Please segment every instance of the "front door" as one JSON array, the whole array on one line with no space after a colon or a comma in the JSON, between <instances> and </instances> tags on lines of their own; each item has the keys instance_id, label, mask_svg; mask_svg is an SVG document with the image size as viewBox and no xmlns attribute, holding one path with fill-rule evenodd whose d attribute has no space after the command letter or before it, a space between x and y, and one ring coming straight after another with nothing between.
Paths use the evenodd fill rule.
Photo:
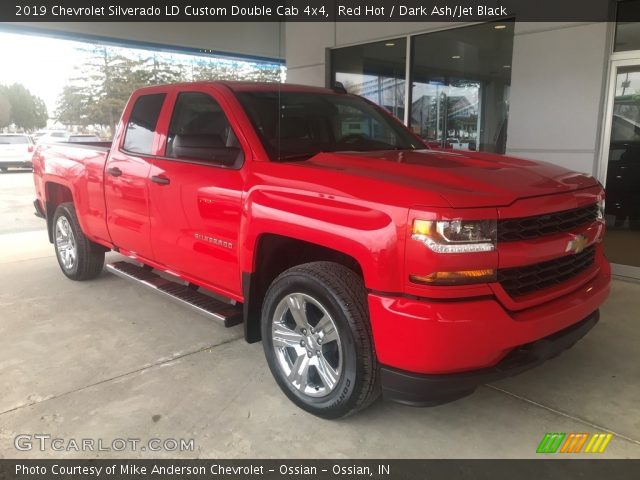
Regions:
<instances>
[{"instance_id":1,"label":"front door","mask_svg":"<svg viewBox=\"0 0 640 480\"><path fill-rule=\"evenodd\" d=\"M169 125L164 155L154 159L150 177L151 227L152 244L156 260L165 265L170 271L199 281L233 298L241 296L241 281L238 256L243 184L241 168L244 160L244 153L232 128L218 101L209 94L197 91L185 91L178 94Z\"/></svg>"},{"instance_id":2,"label":"front door","mask_svg":"<svg viewBox=\"0 0 640 480\"><path fill-rule=\"evenodd\" d=\"M157 138L156 128L166 93L155 93L140 96L133 100L133 109L124 116L128 119L121 143L112 147L105 169L105 199L107 210L107 225L112 242L121 249L146 259L153 259L150 238L149 205L149 175L151 167L151 158L155 152L155 146Z\"/></svg>"},{"instance_id":3,"label":"front door","mask_svg":"<svg viewBox=\"0 0 640 480\"><path fill-rule=\"evenodd\" d=\"M606 255L613 265L613 273L625 276L640 278L640 203L640 58L636 60L619 60L613 62L610 83L606 122L601 163L601 179L606 187L606 203L605 212L607 224L607 230L603 243Z\"/></svg>"}]
</instances>

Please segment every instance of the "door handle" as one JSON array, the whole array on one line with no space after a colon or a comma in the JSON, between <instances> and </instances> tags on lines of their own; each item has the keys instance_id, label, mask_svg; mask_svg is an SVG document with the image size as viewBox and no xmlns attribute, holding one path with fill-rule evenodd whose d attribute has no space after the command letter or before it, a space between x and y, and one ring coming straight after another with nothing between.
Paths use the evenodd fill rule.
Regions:
<instances>
[{"instance_id":1,"label":"door handle","mask_svg":"<svg viewBox=\"0 0 640 480\"><path fill-rule=\"evenodd\" d=\"M115 167L111 167L107 169L107 173L112 176L117 177L122 175L122 171L119 168Z\"/></svg>"},{"instance_id":2,"label":"door handle","mask_svg":"<svg viewBox=\"0 0 640 480\"><path fill-rule=\"evenodd\" d=\"M160 185L167 185L170 183L170 179L166 177L162 176L157 176L155 175L151 177L151 181Z\"/></svg>"}]
</instances>

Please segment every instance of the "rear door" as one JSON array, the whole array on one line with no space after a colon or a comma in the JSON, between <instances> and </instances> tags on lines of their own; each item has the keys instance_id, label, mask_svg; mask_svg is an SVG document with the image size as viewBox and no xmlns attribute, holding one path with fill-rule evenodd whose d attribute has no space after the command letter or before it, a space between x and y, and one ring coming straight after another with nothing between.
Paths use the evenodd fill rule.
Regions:
<instances>
[{"instance_id":1,"label":"rear door","mask_svg":"<svg viewBox=\"0 0 640 480\"><path fill-rule=\"evenodd\" d=\"M243 186L242 166L245 160L245 150L222 105L224 101L214 91L206 92L187 88L177 93L168 121L166 140L161 148L162 154L154 159L150 178L151 222L151 237L155 257L172 271L205 284L233 298L241 298L241 284L238 256L238 246Z\"/></svg>"},{"instance_id":2,"label":"rear door","mask_svg":"<svg viewBox=\"0 0 640 480\"><path fill-rule=\"evenodd\" d=\"M146 90L143 94L132 97L124 117L126 122L119 127L125 130L115 139L120 145L114 145L105 167L105 198L107 210L107 224L112 241L118 247L142 258L153 259L150 237L149 202L149 177L151 166L151 158L157 153L158 139L157 129L158 121L167 92Z\"/></svg>"}]
</instances>

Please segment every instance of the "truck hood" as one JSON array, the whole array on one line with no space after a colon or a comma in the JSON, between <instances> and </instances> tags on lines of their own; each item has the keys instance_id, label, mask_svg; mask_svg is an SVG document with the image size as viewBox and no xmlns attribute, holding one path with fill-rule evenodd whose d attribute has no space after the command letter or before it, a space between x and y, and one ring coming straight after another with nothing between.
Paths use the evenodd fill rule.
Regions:
<instances>
[{"instance_id":1,"label":"truck hood","mask_svg":"<svg viewBox=\"0 0 640 480\"><path fill-rule=\"evenodd\" d=\"M460 208L503 206L509 205L518 199L567 192L593 186L598 183L593 177L544 162L526 160L500 155L473 152L426 150L407 151L341 152L321 153L300 164L309 168L338 171L343 175L373 180L377 187L387 182L391 194L396 186L397 193L404 197L412 189L414 205L434 206L434 194L445 200L451 207ZM398 186L403 192L397 191Z\"/></svg>"}]
</instances>

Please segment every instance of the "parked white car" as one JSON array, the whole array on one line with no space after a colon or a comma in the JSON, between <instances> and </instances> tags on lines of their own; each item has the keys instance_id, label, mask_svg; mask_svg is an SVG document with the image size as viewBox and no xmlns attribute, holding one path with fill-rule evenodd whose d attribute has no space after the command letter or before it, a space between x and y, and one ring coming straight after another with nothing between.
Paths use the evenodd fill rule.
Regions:
<instances>
[{"instance_id":1,"label":"parked white car","mask_svg":"<svg viewBox=\"0 0 640 480\"><path fill-rule=\"evenodd\" d=\"M57 130L55 131L50 131L41 136L37 141L38 144L57 143L63 142L67 142L72 133L62 130Z\"/></svg>"},{"instance_id":2,"label":"parked white car","mask_svg":"<svg viewBox=\"0 0 640 480\"><path fill-rule=\"evenodd\" d=\"M98 136L91 134L72 134L67 138L67 142L72 143L93 143L102 142Z\"/></svg>"},{"instance_id":3,"label":"parked white car","mask_svg":"<svg viewBox=\"0 0 640 480\"><path fill-rule=\"evenodd\" d=\"M0 171L5 172L10 168L32 168L32 159L34 148L33 142L29 136L25 134L0 134Z\"/></svg>"}]
</instances>

